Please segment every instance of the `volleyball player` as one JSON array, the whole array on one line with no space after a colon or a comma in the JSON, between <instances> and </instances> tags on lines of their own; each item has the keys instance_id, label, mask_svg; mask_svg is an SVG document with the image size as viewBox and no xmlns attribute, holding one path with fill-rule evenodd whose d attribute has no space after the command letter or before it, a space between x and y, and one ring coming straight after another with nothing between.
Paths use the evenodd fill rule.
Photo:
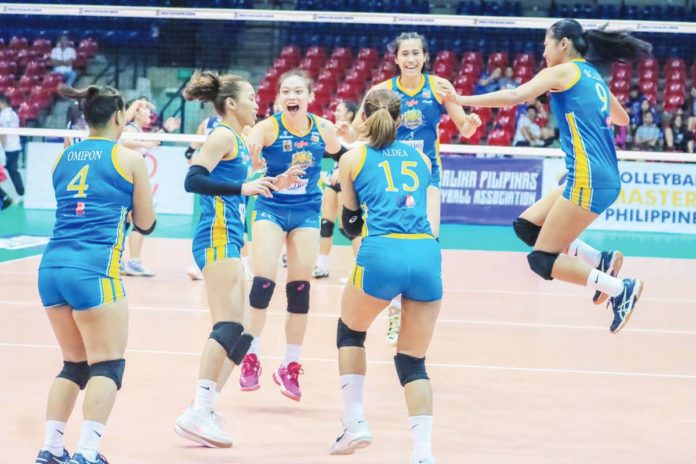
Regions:
<instances>
[{"instance_id":1,"label":"volleyball player","mask_svg":"<svg viewBox=\"0 0 696 464\"><path fill-rule=\"evenodd\" d=\"M618 198L621 186L613 135L613 124L624 126L629 123L629 116L608 88L596 66L603 66L615 62L631 62L649 54L652 48L650 44L634 37L626 31L607 31L603 28L584 30L575 19L564 19L553 24L546 33L544 56L548 65L531 80L515 89L504 90L476 96L458 96L449 88L442 88L440 92L446 101L466 106L507 107L531 100L550 90L552 110L558 121L568 174L565 186L553 191L526 210L513 224L515 232L521 240L534 249L527 257L531 270L546 280L558 279L595 289L594 302L603 302L608 296L615 314L609 330L616 334L628 321L644 286L639 279L620 279L616 277L623 259L619 252L600 252L578 239L579 235Z\"/></svg>"},{"instance_id":2,"label":"volleyball player","mask_svg":"<svg viewBox=\"0 0 696 464\"><path fill-rule=\"evenodd\" d=\"M324 189L321 208L320 245L319 253L316 264L311 275L315 278L324 278L329 277L329 270L328 265L330 252L332 248L333 235L340 202L340 183L338 180L338 163L326 182L326 188ZM334 114L336 125L345 124L351 124L355 116L357 105L351 101L341 101L336 107ZM348 144L339 137L339 141L343 146Z\"/></svg>"},{"instance_id":3,"label":"volleyball player","mask_svg":"<svg viewBox=\"0 0 696 464\"><path fill-rule=\"evenodd\" d=\"M233 441L222 429L219 419L214 410L215 401L235 365L239 366L253 338L244 332L243 324L246 298L243 270L239 257L243 239L245 212L245 196L256 195L272 196L271 192L291 186L303 172L299 167L293 166L276 178L264 177L247 183L251 168L251 161L246 143L240 135L245 125L254 126L258 109L253 87L239 76L229 74L221 76L213 72L196 72L184 90L185 98L212 102L222 122L212 131L193 160L185 181L186 191L200 194L201 214L192 246L194 259L203 273L213 326L202 355L194 402L176 421L175 431L181 436L209 447L231 447Z\"/></svg>"},{"instance_id":4,"label":"volleyball player","mask_svg":"<svg viewBox=\"0 0 696 464\"><path fill-rule=\"evenodd\" d=\"M431 340L442 297L441 252L427 217L427 190L432 179L430 159L418 149L397 139L397 129L401 121L401 104L398 94L388 89L371 90L365 98L361 115L365 122L367 145L351 149L340 162L340 178L344 199L342 215L344 227L351 236L362 234L363 238L349 285L344 290L337 332L337 340L341 389L344 402L343 422L345 429L331 446L330 454L349 454L370 444L373 440L363 410L363 393L366 368L365 337L369 326L394 297L402 294L403 322L394 360L398 377L404 389L414 443L411 462L415 464L434 464L431 448L432 416L432 392L425 365L425 356Z\"/></svg>"},{"instance_id":5,"label":"volleyball player","mask_svg":"<svg viewBox=\"0 0 696 464\"><path fill-rule=\"evenodd\" d=\"M414 32L399 34L391 50L395 55L395 60L399 70L399 75L372 87L372 89L392 89L402 100L402 121L397 133L398 139L417 148L425 153L432 162L432 177L428 190L428 216L435 238L439 237L441 201L440 188L441 168L438 127L441 117L445 112L449 115L463 137L470 137L481 123L480 118L475 114L466 114L461 107L453 102L443 101L436 92L437 85L452 88L452 84L444 78L424 73L424 69L429 59L426 37ZM388 343L395 345L398 338L400 323L400 303L398 299L392 302L389 313ZM364 134L360 119L356 118L348 131L343 132L349 141Z\"/></svg>"},{"instance_id":6,"label":"volleyball player","mask_svg":"<svg viewBox=\"0 0 696 464\"><path fill-rule=\"evenodd\" d=\"M274 176L293 166L300 166L307 173L299 184L277 191L272 198L258 197L253 214L252 233L253 237L252 246L254 278L249 296L252 313L251 333L255 337L241 369L240 386L244 392L259 389L260 363L258 359L259 341L266 319L266 312L276 285L277 265L283 242L287 241L288 265L286 289L287 298L286 353L283 361L273 374L273 379L280 386L281 394L299 402L301 395L299 376L302 372L300 361L301 349L306 329L312 271L318 250L322 191L318 188L323 152L339 157L344 150L337 137L335 127L328 121L306 111L312 96L311 81L303 71L291 70L282 75L279 81L279 102L282 111L257 124L249 135L249 145L262 147L262 155L266 163L268 175Z\"/></svg>"},{"instance_id":7,"label":"volleyball player","mask_svg":"<svg viewBox=\"0 0 696 464\"><path fill-rule=\"evenodd\" d=\"M41 300L61 349L64 361L63 368L51 386L46 414L45 443L35 463L105 464L106 460L99 453L99 444L121 383L125 366L124 354L127 338L127 303L119 271L119 263L126 232L126 216L132 211L133 227L145 234L151 233L156 226L148 175L144 160L138 153L117 144L126 122L123 99L118 91L110 87L90 86L83 91L61 86L60 93L65 97L80 100L89 129L88 138L67 148L56 160L52 175L57 203L56 219L53 234L44 252L39 269L38 287ZM85 391L80 439L76 453L70 458L62 443L65 425L73 409L80 389Z\"/></svg>"}]
</instances>

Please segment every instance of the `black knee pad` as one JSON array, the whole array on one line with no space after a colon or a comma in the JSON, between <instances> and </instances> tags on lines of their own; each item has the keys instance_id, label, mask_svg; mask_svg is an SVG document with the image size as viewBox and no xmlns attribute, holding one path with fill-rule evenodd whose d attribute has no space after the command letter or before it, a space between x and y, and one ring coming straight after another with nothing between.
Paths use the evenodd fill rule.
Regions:
<instances>
[{"instance_id":1,"label":"black knee pad","mask_svg":"<svg viewBox=\"0 0 696 464\"><path fill-rule=\"evenodd\" d=\"M553 280L552 271L554 264L559 255L558 253L550 253L538 250L535 250L527 255L528 262L531 270L546 280Z\"/></svg>"},{"instance_id":2,"label":"black knee pad","mask_svg":"<svg viewBox=\"0 0 696 464\"><path fill-rule=\"evenodd\" d=\"M241 337L243 330L243 326L239 323L228 321L222 321L224 322L219 322L214 325L209 337L210 338L218 342L223 348L227 354L228 358L232 359L232 354Z\"/></svg>"},{"instance_id":3,"label":"black knee pad","mask_svg":"<svg viewBox=\"0 0 696 464\"><path fill-rule=\"evenodd\" d=\"M298 314L307 314L309 311L310 283L307 281L294 281L286 283L287 304L288 302L287 310L289 313Z\"/></svg>"},{"instance_id":4,"label":"black knee pad","mask_svg":"<svg viewBox=\"0 0 696 464\"><path fill-rule=\"evenodd\" d=\"M62 371L56 377L61 378L71 381L79 386L80 390L84 390L85 387L90 377L90 367L86 361L80 362L74 362L64 361L64 365Z\"/></svg>"},{"instance_id":5,"label":"black knee pad","mask_svg":"<svg viewBox=\"0 0 696 464\"><path fill-rule=\"evenodd\" d=\"M236 365L241 365L242 362L249 349L254 337L251 334L245 333L240 336L237 344L232 351L232 353L227 357Z\"/></svg>"},{"instance_id":6,"label":"black knee pad","mask_svg":"<svg viewBox=\"0 0 696 464\"><path fill-rule=\"evenodd\" d=\"M329 238L333 236L333 235L335 224L334 222L324 218L322 218L321 221L320 232L320 236L325 238Z\"/></svg>"},{"instance_id":7,"label":"black knee pad","mask_svg":"<svg viewBox=\"0 0 696 464\"><path fill-rule=\"evenodd\" d=\"M426 371L425 362L425 358L417 358L401 353L397 353L394 359L396 369L401 385L404 386L409 383L418 380L428 380L429 378Z\"/></svg>"},{"instance_id":8,"label":"black knee pad","mask_svg":"<svg viewBox=\"0 0 696 464\"><path fill-rule=\"evenodd\" d=\"M534 247L538 238L539 232L540 234L541 227L525 219L521 218L517 218L513 223L513 227L514 231L518 238L530 247Z\"/></svg>"},{"instance_id":9,"label":"black knee pad","mask_svg":"<svg viewBox=\"0 0 696 464\"><path fill-rule=\"evenodd\" d=\"M125 368L125 359L119 359L117 360L110 360L90 365L90 378L99 376L100 377L105 377L113 380L117 387L117 390L120 390L122 383L123 376Z\"/></svg>"},{"instance_id":10,"label":"black knee pad","mask_svg":"<svg viewBox=\"0 0 696 464\"><path fill-rule=\"evenodd\" d=\"M272 280L261 277L254 277L251 290L249 296L249 300L251 307L258 309L266 309L269 305L271 299L276 285Z\"/></svg>"},{"instance_id":11,"label":"black knee pad","mask_svg":"<svg viewBox=\"0 0 696 464\"><path fill-rule=\"evenodd\" d=\"M361 332L350 329L339 317L338 321L337 334L337 346L339 349L343 347L357 347L364 348L364 344L366 337L366 332Z\"/></svg>"},{"instance_id":12,"label":"black knee pad","mask_svg":"<svg viewBox=\"0 0 696 464\"><path fill-rule=\"evenodd\" d=\"M358 237L352 237L347 233L343 227L340 227L339 230L340 233L346 238L351 241Z\"/></svg>"}]
</instances>

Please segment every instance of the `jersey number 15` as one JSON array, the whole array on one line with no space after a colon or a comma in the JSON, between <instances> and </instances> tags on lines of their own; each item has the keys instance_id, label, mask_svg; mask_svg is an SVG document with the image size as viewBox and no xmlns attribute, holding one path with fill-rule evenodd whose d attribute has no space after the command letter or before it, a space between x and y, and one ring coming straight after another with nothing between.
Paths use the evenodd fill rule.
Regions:
<instances>
[{"instance_id":1,"label":"jersey number 15","mask_svg":"<svg viewBox=\"0 0 696 464\"><path fill-rule=\"evenodd\" d=\"M411 169L417 166L417 162L413 161L401 161L401 174L409 177L412 181L412 183L403 183L402 186L403 191L412 192L416 190L419 186L419 180L417 174ZM398 192L399 190L394 184L391 168L387 161L384 161L378 164L384 171L387 182L387 187L384 191L391 192Z\"/></svg>"}]
</instances>

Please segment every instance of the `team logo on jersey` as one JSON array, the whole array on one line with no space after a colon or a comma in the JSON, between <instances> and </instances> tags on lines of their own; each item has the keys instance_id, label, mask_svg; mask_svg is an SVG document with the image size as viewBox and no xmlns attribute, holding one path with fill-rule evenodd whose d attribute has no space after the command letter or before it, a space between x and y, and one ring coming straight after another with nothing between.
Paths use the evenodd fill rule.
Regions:
<instances>
[{"instance_id":1,"label":"team logo on jersey","mask_svg":"<svg viewBox=\"0 0 696 464\"><path fill-rule=\"evenodd\" d=\"M77 202L75 210L75 215L78 216L84 216L85 212L85 203L83 202Z\"/></svg>"},{"instance_id":2,"label":"team logo on jersey","mask_svg":"<svg viewBox=\"0 0 696 464\"><path fill-rule=\"evenodd\" d=\"M432 94L430 90L429 89L425 89L422 91L422 95L424 99L430 99L432 98Z\"/></svg>"},{"instance_id":3,"label":"team logo on jersey","mask_svg":"<svg viewBox=\"0 0 696 464\"><path fill-rule=\"evenodd\" d=\"M308 142L304 140L296 141L294 145L296 149L300 149L300 150L308 146Z\"/></svg>"},{"instance_id":4,"label":"team logo on jersey","mask_svg":"<svg viewBox=\"0 0 696 464\"><path fill-rule=\"evenodd\" d=\"M418 104L418 100L416 99L412 99L408 101L407 100L406 105L409 107L413 107L417 105Z\"/></svg>"},{"instance_id":5,"label":"team logo on jersey","mask_svg":"<svg viewBox=\"0 0 696 464\"><path fill-rule=\"evenodd\" d=\"M416 206L415 198L411 195L408 194L404 196L402 200L401 205L403 208L412 208Z\"/></svg>"},{"instance_id":6,"label":"team logo on jersey","mask_svg":"<svg viewBox=\"0 0 696 464\"><path fill-rule=\"evenodd\" d=\"M305 151L301 151L293 154L292 157L292 165L298 165L303 168L307 168L313 166L313 156L311 152Z\"/></svg>"},{"instance_id":7,"label":"team logo on jersey","mask_svg":"<svg viewBox=\"0 0 696 464\"><path fill-rule=\"evenodd\" d=\"M403 115L403 126L411 130L415 130L423 124L423 113L418 109L414 108L405 112Z\"/></svg>"},{"instance_id":8,"label":"team logo on jersey","mask_svg":"<svg viewBox=\"0 0 696 464\"><path fill-rule=\"evenodd\" d=\"M320 137L316 134L312 134L310 140L311 138L311 142L315 143L319 143L320 141Z\"/></svg>"},{"instance_id":9,"label":"team logo on jersey","mask_svg":"<svg viewBox=\"0 0 696 464\"><path fill-rule=\"evenodd\" d=\"M292 141L290 140L284 140L283 143L283 150L284 152L288 152L292 151Z\"/></svg>"}]
</instances>

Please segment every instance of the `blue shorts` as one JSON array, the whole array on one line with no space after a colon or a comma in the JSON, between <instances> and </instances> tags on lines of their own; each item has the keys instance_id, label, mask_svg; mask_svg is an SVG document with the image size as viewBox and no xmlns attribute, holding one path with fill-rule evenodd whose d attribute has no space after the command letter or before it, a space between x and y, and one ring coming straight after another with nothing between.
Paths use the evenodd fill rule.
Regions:
<instances>
[{"instance_id":1,"label":"blue shorts","mask_svg":"<svg viewBox=\"0 0 696 464\"><path fill-rule=\"evenodd\" d=\"M38 288L43 307L50 307L67 305L76 310L84 310L102 306L119 301L124 299L126 295L121 278L112 278L106 275L91 271L81 269L62 267L39 268L38 281Z\"/></svg>"},{"instance_id":2,"label":"blue shorts","mask_svg":"<svg viewBox=\"0 0 696 464\"><path fill-rule=\"evenodd\" d=\"M231 243L224 245L213 247L199 247L194 241L192 250L194 259L200 270L203 270L206 265L214 262L229 259L240 258L240 248L237 244Z\"/></svg>"},{"instance_id":3,"label":"blue shorts","mask_svg":"<svg viewBox=\"0 0 696 464\"><path fill-rule=\"evenodd\" d=\"M252 214L252 223L257 221L264 220L272 221L280 227L283 231L288 232L300 228L319 228L321 219L321 202L318 203L318 207L306 205L287 205L277 206L257 201L254 212Z\"/></svg>"},{"instance_id":4,"label":"blue shorts","mask_svg":"<svg viewBox=\"0 0 696 464\"><path fill-rule=\"evenodd\" d=\"M613 204L619 196L621 189L620 187L610 188L593 188L573 187L572 183L567 183L562 196L575 204L585 209L597 214L601 214Z\"/></svg>"},{"instance_id":5,"label":"blue shorts","mask_svg":"<svg viewBox=\"0 0 696 464\"><path fill-rule=\"evenodd\" d=\"M353 285L373 297L389 301L400 294L405 298L416 301L427 302L440 300L443 296L441 251L439 243L433 238L424 234L401 236L410 238L394 238L387 236L367 237L363 239L350 280Z\"/></svg>"}]
</instances>

